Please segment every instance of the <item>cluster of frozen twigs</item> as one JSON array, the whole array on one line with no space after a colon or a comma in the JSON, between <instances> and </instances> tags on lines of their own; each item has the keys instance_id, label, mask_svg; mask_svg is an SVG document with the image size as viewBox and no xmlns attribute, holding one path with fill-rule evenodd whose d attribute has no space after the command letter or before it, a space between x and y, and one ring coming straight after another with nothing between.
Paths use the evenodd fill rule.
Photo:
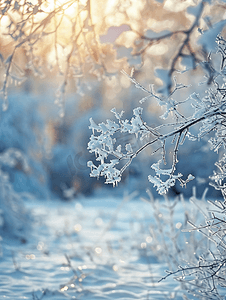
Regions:
<instances>
[{"instance_id":1,"label":"cluster of frozen twigs","mask_svg":"<svg viewBox=\"0 0 226 300\"><path fill-rule=\"evenodd\" d=\"M205 222L200 225L196 225L190 222L191 227L190 231L194 230L200 232L206 240L207 246L206 250L202 249L202 253L197 258L196 264L189 262L187 265L179 267L177 271L168 273L167 277L171 274L178 275L176 280L186 283L188 288L192 291L193 294L211 299L223 299L225 292L222 288L226 288L225 267L226 260L225 257L226 250L225 239L225 213L226 203L218 201L212 202L210 201L211 206L207 214L204 214L205 218Z\"/></svg>"},{"instance_id":2,"label":"cluster of frozen twigs","mask_svg":"<svg viewBox=\"0 0 226 300\"><path fill-rule=\"evenodd\" d=\"M205 241L205 247L199 247L199 253L195 252L194 259L188 261L182 265L180 265L176 271L171 271L162 279L164 279L170 275L175 275L177 280L184 284L189 291L194 295L203 299L223 299L225 292L222 288L226 288L226 279L225 275L226 270L225 265L226 261L225 252L226 254L225 233L225 213L226 203L218 201L214 202L210 201L211 206L206 214L201 210L205 218L205 222L199 225L195 225L190 221L187 222L192 226L188 231L197 231L202 235Z\"/></svg>"},{"instance_id":3,"label":"cluster of frozen twigs","mask_svg":"<svg viewBox=\"0 0 226 300\"><path fill-rule=\"evenodd\" d=\"M116 185L121 181L122 174L135 158L146 148L151 148L153 155L157 152L161 152L161 159L150 167L155 170L155 176L149 175L148 179L154 186L160 194L164 194L179 181L180 185L184 186L195 177L190 174L184 179L182 174L176 171L178 160L178 151L186 139L190 141L198 141L208 135L212 150L217 151L221 148L221 146L225 147L225 124L226 108L225 101L226 89L225 82L226 74L225 70L226 48L226 41L222 37L218 35L216 40L217 44L217 51L221 57L221 61L218 65L212 60L210 52L208 61L202 63L212 69L211 87L208 87L203 96L194 92L185 100L176 100L172 98L177 90L187 87L185 85L175 82L174 90L167 96L155 93L152 86L148 89L138 83L134 77L126 74L130 80L134 83L137 88L145 92L147 96L139 101L141 104L151 98L155 98L157 102L165 111L161 118L168 121L159 126L149 126L142 118L142 107L138 107L133 110L133 116L131 120L123 119L123 111L119 114L115 108L111 110L117 121L108 120L104 123L96 124L91 117L90 122L90 128L94 132L91 136L88 148L91 153L95 153L97 162L100 164L96 165L91 161L87 162L91 170L90 176L99 178L101 176L106 177L106 183ZM130 135L140 141L142 145L137 145L137 149L133 149L130 143L123 146L117 143L117 137L125 134ZM166 157L170 152L169 147L170 141L174 146L171 158L171 167L167 169L163 166L167 164ZM190 115L185 115L182 108L186 105L190 105ZM207 81L210 79L206 76ZM210 135L214 132L214 136Z\"/></svg>"},{"instance_id":4,"label":"cluster of frozen twigs","mask_svg":"<svg viewBox=\"0 0 226 300\"><path fill-rule=\"evenodd\" d=\"M160 282L167 279L170 276L174 276L174 279L180 283L182 290L187 291L184 295L185 299L190 299L190 295L196 299L224 299L225 289L226 285L225 266L226 261L225 254L226 247L225 240L225 234L226 226L225 213L226 203L219 201L206 201L206 195L207 189L203 194L202 199L198 200L196 196L196 190L194 187L193 196L189 199L192 205L188 205L183 196L177 197L174 201L170 200L165 196L165 201L159 201L153 197L149 191L150 200L142 199L151 204L154 215L154 221L149 228L152 241L150 245L152 253L161 261L165 261L169 269L166 275L160 279ZM176 212L179 209L182 213L180 221L176 220Z\"/></svg>"}]
</instances>

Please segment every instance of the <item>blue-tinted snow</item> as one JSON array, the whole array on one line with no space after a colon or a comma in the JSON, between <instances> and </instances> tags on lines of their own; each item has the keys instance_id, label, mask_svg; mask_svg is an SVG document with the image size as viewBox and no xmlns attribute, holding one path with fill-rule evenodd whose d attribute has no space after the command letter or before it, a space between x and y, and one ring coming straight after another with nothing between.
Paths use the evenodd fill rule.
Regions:
<instances>
[{"instance_id":1,"label":"blue-tinted snow","mask_svg":"<svg viewBox=\"0 0 226 300\"><path fill-rule=\"evenodd\" d=\"M150 224L154 224L153 212L150 204L139 200L116 199L108 197L102 199L94 198L77 200L69 203L47 201L30 203L28 206L35 221L33 227L29 229L31 235L26 237L27 242L22 244L17 241L4 238L2 245L2 255L0 259L0 299L52 299L56 300L71 299L145 299L182 299L183 292L179 289L179 284L171 278L159 283L158 282L168 268L164 261L159 260L153 251L153 247L149 229ZM175 224L183 221L182 205L179 205L175 215Z\"/></svg>"}]
</instances>

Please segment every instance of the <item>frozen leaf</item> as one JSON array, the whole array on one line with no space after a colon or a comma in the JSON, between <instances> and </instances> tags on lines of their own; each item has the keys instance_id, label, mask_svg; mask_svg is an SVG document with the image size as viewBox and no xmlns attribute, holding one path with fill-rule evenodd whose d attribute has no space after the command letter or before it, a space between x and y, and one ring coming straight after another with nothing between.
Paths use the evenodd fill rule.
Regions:
<instances>
[{"instance_id":1,"label":"frozen leaf","mask_svg":"<svg viewBox=\"0 0 226 300\"><path fill-rule=\"evenodd\" d=\"M189 174L187 180L190 181L196 178L191 174Z\"/></svg>"},{"instance_id":2,"label":"frozen leaf","mask_svg":"<svg viewBox=\"0 0 226 300\"><path fill-rule=\"evenodd\" d=\"M89 119L90 123L89 129L92 129L94 135L94 130L100 131L100 129L98 125L94 122L92 118Z\"/></svg>"},{"instance_id":3,"label":"frozen leaf","mask_svg":"<svg viewBox=\"0 0 226 300\"><path fill-rule=\"evenodd\" d=\"M137 116L136 117L131 119L131 122L132 128L131 132L136 134L137 137L138 135L138 134L142 126L142 122L139 115Z\"/></svg>"},{"instance_id":4,"label":"frozen leaf","mask_svg":"<svg viewBox=\"0 0 226 300\"><path fill-rule=\"evenodd\" d=\"M114 114L117 119L121 119L123 115L124 111L121 111L121 113L117 113L116 109L114 108L112 108L111 110L112 114L113 112Z\"/></svg>"},{"instance_id":5,"label":"frozen leaf","mask_svg":"<svg viewBox=\"0 0 226 300\"><path fill-rule=\"evenodd\" d=\"M133 114L136 116L138 116L142 114L143 108L139 107L137 107L137 108L133 110Z\"/></svg>"},{"instance_id":6,"label":"frozen leaf","mask_svg":"<svg viewBox=\"0 0 226 300\"><path fill-rule=\"evenodd\" d=\"M87 166L91 168L95 166L94 165L92 161L88 161L87 164Z\"/></svg>"},{"instance_id":7,"label":"frozen leaf","mask_svg":"<svg viewBox=\"0 0 226 300\"><path fill-rule=\"evenodd\" d=\"M148 177L149 182L151 182L154 186L155 187L160 187L162 182L159 177L155 176L154 177L150 175Z\"/></svg>"},{"instance_id":8,"label":"frozen leaf","mask_svg":"<svg viewBox=\"0 0 226 300\"><path fill-rule=\"evenodd\" d=\"M122 120L121 127L121 132L132 132L133 128L133 127L129 122L129 120L125 119L127 120Z\"/></svg>"},{"instance_id":9,"label":"frozen leaf","mask_svg":"<svg viewBox=\"0 0 226 300\"><path fill-rule=\"evenodd\" d=\"M121 145L118 145L116 149L117 154L118 153L121 153Z\"/></svg>"},{"instance_id":10,"label":"frozen leaf","mask_svg":"<svg viewBox=\"0 0 226 300\"><path fill-rule=\"evenodd\" d=\"M161 195L166 194L171 187L175 185L175 178L170 178L164 182L159 178L155 176L156 177L154 177L150 175L148 177L149 182L153 183L154 187L156 187L157 192Z\"/></svg>"},{"instance_id":11,"label":"frozen leaf","mask_svg":"<svg viewBox=\"0 0 226 300\"><path fill-rule=\"evenodd\" d=\"M110 134L112 134L118 130L119 126L119 125L114 122L110 120L107 120L107 122L106 127L107 127Z\"/></svg>"},{"instance_id":12,"label":"frozen leaf","mask_svg":"<svg viewBox=\"0 0 226 300\"><path fill-rule=\"evenodd\" d=\"M105 134L108 130L107 126L103 123L101 123L100 122L99 127L103 134Z\"/></svg>"}]
</instances>

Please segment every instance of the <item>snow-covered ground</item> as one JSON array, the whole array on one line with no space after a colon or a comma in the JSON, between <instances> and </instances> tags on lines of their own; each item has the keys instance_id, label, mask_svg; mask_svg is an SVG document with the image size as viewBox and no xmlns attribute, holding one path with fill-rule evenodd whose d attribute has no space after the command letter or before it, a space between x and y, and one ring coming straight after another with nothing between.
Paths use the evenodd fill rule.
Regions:
<instances>
[{"instance_id":1,"label":"snow-covered ground","mask_svg":"<svg viewBox=\"0 0 226 300\"><path fill-rule=\"evenodd\" d=\"M71 299L140 299L182 299L183 292L178 282L174 280L172 276L159 283L158 280L162 278L169 267L156 253L161 252L161 245L157 245L153 235L156 219L151 204L138 199L134 200L127 197L120 199L106 197L104 198L80 198L68 203L56 201L36 201L27 204L33 218L33 227L29 229L30 233L24 238L23 243L11 238L3 238L1 247L2 255L0 259L0 298L13 300L24 299L41 300L52 299L56 300ZM179 232L184 220L183 206L179 203L175 209L174 219L176 232ZM158 218L164 217L159 214Z\"/></svg>"}]
</instances>

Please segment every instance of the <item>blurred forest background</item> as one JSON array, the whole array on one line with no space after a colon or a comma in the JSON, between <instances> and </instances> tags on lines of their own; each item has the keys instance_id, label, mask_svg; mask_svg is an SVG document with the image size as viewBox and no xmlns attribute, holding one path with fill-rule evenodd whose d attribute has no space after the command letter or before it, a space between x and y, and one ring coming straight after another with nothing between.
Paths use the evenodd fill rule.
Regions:
<instances>
[{"instance_id":1,"label":"blurred forest background","mask_svg":"<svg viewBox=\"0 0 226 300\"><path fill-rule=\"evenodd\" d=\"M171 75L176 77L178 82L191 86L186 89L179 90L175 95L176 99L184 100L194 91L202 93L208 83L198 86L198 82L203 81L204 69L196 64L208 55L197 41L200 36L200 32L209 28L225 18L226 4L217 1L212 4L207 1L179 0L167 0L163 1L151 0L75 0L71 1L59 0L1 1L0 8L0 47L1 71L0 84L1 88L0 141L1 180L9 183L12 190L25 196L32 195L38 199L60 198L67 200L80 195L88 196L96 194L111 193L118 195L136 190L143 193L152 187L147 178L152 163L157 159L150 155L151 149L144 152L131 165L125 173L122 181L117 188L103 184L103 179L97 180L89 176L90 170L87 166L87 161L94 159L87 149L87 144L90 136L89 121L91 117L98 123L114 117L110 110L114 107L119 111L124 110L126 118L131 119L133 108L139 106L139 101L146 95L136 88L121 71L131 72L134 67L134 77L145 86L154 83L154 90L163 89L166 83L157 76L156 68L172 70ZM218 154L210 151L207 143L204 138L201 142L190 143L181 148L179 158L179 166L185 175L192 174L197 178L184 188L177 186L171 190L171 195L182 193L190 197L192 185L197 185L197 193L201 195L209 182L208 177L212 174ZM161 109L153 98L143 103L144 111L143 116L148 124L160 124ZM214 197L217 192L210 187L209 196ZM124 136L121 142L126 144L131 137ZM183 47L184 41L189 35L189 42ZM196 10L200 11L199 17Z\"/></svg>"}]
</instances>

